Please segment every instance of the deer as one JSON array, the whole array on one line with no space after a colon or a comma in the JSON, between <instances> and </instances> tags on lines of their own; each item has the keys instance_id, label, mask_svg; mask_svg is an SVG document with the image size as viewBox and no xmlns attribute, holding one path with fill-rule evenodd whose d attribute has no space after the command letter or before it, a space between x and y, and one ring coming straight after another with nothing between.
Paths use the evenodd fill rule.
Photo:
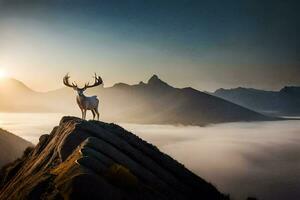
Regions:
<instances>
[{"instance_id":1,"label":"deer","mask_svg":"<svg viewBox=\"0 0 300 200\"><path fill-rule=\"evenodd\" d=\"M84 95L84 91L89 88L95 87L100 85L104 83L103 82L102 78L95 73L94 80L94 84L90 85L89 83L86 83L84 87L81 88L77 86L76 82L72 82L71 85L69 81L70 77L69 74L66 74L63 79L63 82L65 86L72 88L77 92L77 95L76 100L79 107L81 111L82 115L82 119L85 120L86 118L86 112L90 109L93 115L93 119L94 121L97 114L97 119L99 122L99 113L98 108L99 104L99 100L97 96L93 96L89 97Z\"/></svg>"}]
</instances>

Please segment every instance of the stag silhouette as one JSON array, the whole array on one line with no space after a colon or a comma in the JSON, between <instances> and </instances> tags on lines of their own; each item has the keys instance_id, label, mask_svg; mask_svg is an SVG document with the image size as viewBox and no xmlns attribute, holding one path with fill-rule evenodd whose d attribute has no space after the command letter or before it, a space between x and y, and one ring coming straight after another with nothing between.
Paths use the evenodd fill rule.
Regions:
<instances>
[{"instance_id":1,"label":"stag silhouette","mask_svg":"<svg viewBox=\"0 0 300 200\"><path fill-rule=\"evenodd\" d=\"M77 82L74 82L70 84L69 81L70 77L69 74L66 74L63 79L63 82L65 86L72 88L76 91L77 91L77 95L78 94L76 98L77 103L81 111L82 115L82 119L86 119L86 114L87 110L91 110L91 111L93 115L93 119L95 119L96 114L99 121L99 113L98 109L99 103L99 99L95 96L88 97L84 95L84 91L89 88L95 87L100 85L103 83L102 78L95 73L94 79L94 84L91 85L88 83L87 82L83 88L79 88L76 83Z\"/></svg>"}]
</instances>

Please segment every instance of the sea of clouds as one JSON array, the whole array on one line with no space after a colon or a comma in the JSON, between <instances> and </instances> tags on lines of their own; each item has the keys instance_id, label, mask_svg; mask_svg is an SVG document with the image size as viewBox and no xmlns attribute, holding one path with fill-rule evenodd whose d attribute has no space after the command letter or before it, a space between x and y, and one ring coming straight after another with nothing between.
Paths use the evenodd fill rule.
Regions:
<instances>
[{"instance_id":1,"label":"sea of clouds","mask_svg":"<svg viewBox=\"0 0 300 200\"><path fill-rule=\"evenodd\" d=\"M220 190L225 193L229 193L234 199L245 199L249 196L253 196L265 200L271 200L300 199L300 121L292 120L285 121L267 122L233 123L227 123L203 127L187 126L152 125L120 124L120 125L136 134L145 140L158 146L160 150L170 155L182 163L188 168L206 180L212 183ZM54 126L58 124L63 114L15 113L0 113L0 127L8 130L36 144L40 135L50 132Z\"/></svg>"}]
</instances>

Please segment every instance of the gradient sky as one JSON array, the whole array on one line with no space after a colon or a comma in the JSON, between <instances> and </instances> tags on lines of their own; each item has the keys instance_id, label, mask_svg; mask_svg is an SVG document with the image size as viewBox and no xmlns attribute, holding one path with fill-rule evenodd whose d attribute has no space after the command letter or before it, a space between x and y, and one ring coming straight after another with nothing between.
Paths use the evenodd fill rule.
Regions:
<instances>
[{"instance_id":1,"label":"gradient sky","mask_svg":"<svg viewBox=\"0 0 300 200\"><path fill-rule=\"evenodd\" d=\"M86 1L80 0L0 0L0 69L7 71L9 75L21 80L34 89L41 91L45 91L62 87L61 79L66 72L70 72L73 78L82 83L90 78L93 72L98 72L103 78L106 86L110 86L117 82L125 82L131 84L146 80L153 74L157 74L164 80L178 87L191 86L198 89L211 91L220 87L227 88L242 86L276 90L286 85L300 85L300 13L300 1L254 0L217 0L201 1L183 0L179 1L155 0Z\"/></svg>"}]
</instances>

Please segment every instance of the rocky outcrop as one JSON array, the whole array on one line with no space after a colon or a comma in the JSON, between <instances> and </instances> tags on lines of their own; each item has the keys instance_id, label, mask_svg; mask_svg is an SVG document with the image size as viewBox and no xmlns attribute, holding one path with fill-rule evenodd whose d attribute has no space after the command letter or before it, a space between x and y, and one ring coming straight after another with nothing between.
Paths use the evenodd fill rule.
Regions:
<instances>
[{"instance_id":1,"label":"rocky outcrop","mask_svg":"<svg viewBox=\"0 0 300 200\"><path fill-rule=\"evenodd\" d=\"M213 186L191 172L182 165L167 155L161 152L154 146L144 141L133 134L114 124L92 121L84 121L80 119L72 117L64 117L61 121L58 127L54 128L50 135L45 135L41 136L40 141L32 151L24 155L20 162L16 162L8 169L4 173L6 178L2 179L0 194L0 199L104 199L112 200L117 199L145 199L228 199Z\"/></svg>"}]
</instances>

